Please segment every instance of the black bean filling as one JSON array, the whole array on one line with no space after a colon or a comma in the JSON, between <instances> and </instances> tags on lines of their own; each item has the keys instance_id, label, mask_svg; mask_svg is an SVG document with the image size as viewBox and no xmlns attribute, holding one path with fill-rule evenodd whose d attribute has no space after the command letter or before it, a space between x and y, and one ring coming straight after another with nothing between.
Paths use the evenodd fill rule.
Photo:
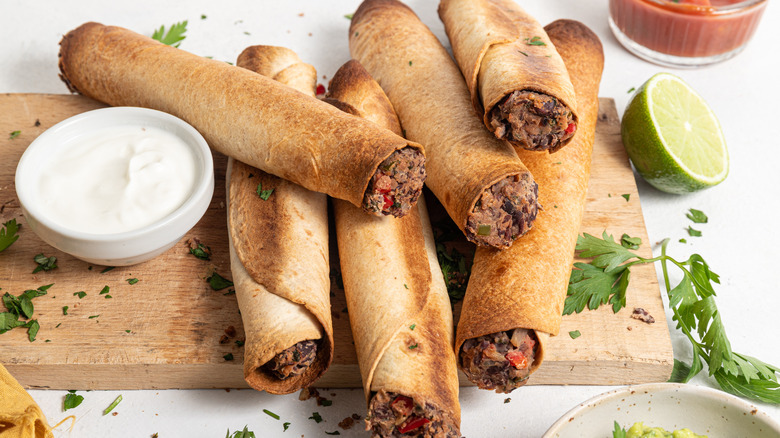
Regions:
<instances>
[{"instance_id":1,"label":"black bean filling","mask_svg":"<svg viewBox=\"0 0 780 438\"><path fill-rule=\"evenodd\" d=\"M306 340L295 344L279 353L262 367L280 380L284 380L290 377L302 374L315 360L317 353L317 342L312 340Z\"/></svg>"},{"instance_id":2,"label":"black bean filling","mask_svg":"<svg viewBox=\"0 0 780 438\"><path fill-rule=\"evenodd\" d=\"M484 191L468 218L466 226L466 237L473 242L502 249L508 248L514 240L526 233L531 227L537 215L539 207L537 200L538 194L538 187L528 174L507 177Z\"/></svg>"},{"instance_id":3,"label":"black bean filling","mask_svg":"<svg viewBox=\"0 0 780 438\"><path fill-rule=\"evenodd\" d=\"M466 340L461 347L459 358L461 368L469 379L481 389L494 390L499 393L507 393L527 383L530 373L530 369L535 357L538 341L532 330L519 328L508 332L499 332Z\"/></svg>"},{"instance_id":4,"label":"black bean filling","mask_svg":"<svg viewBox=\"0 0 780 438\"><path fill-rule=\"evenodd\" d=\"M444 413L428 403L423 406L417 403L411 398L396 393L380 390L372 396L369 406L369 414L366 419L366 430L372 431L372 438L387 437L408 437L431 438L437 437L452 438L460 437L459 429L444 418Z\"/></svg>"},{"instance_id":5,"label":"black bean filling","mask_svg":"<svg viewBox=\"0 0 780 438\"><path fill-rule=\"evenodd\" d=\"M495 135L499 138L504 139L516 146L535 151L557 150L561 144L573 136L577 130L572 111L565 105L557 99L551 96L526 90L512 92L491 109L490 122Z\"/></svg>"},{"instance_id":6,"label":"black bean filling","mask_svg":"<svg viewBox=\"0 0 780 438\"><path fill-rule=\"evenodd\" d=\"M406 147L394 152L379 165L367 188L363 202L363 209L371 213L399 217L405 216L415 204L422 190L426 176L424 155L416 149L410 147Z\"/></svg>"}]
</instances>

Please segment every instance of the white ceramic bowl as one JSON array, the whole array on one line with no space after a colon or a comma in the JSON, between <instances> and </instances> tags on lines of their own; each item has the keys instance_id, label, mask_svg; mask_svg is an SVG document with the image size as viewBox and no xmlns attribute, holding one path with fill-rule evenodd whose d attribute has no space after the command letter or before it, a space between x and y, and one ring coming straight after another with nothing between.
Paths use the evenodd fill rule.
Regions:
<instances>
[{"instance_id":1,"label":"white ceramic bowl","mask_svg":"<svg viewBox=\"0 0 780 438\"><path fill-rule=\"evenodd\" d=\"M22 156L17 167L15 179L16 190L27 224L42 240L56 248L88 262L108 266L126 266L149 260L171 248L199 221L206 211L212 198L214 189L214 175L212 155L207 143L200 133L184 121L167 113L149 109L133 107L112 107L85 112L67 119L48 129L31 143ZM196 164L196 174L195 183L189 196L179 208L161 219L145 227L126 232L110 234L94 234L77 231L64 227L48 216L46 211L36 201L35 189L41 169L51 158L54 148L66 147L85 133L115 126L139 126L156 127L178 136L190 147Z\"/></svg>"},{"instance_id":2,"label":"white ceramic bowl","mask_svg":"<svg viewBox=\"0 0 780 438\"><path fill-rule=\"evenodd\" d=\"M544 434L542 438L611 438L615 420L626 430L636 422L643 422L646 426L661 427L670 431L685 428L709 438L780 438L780 425L747 401L715 389L687 384L665 383L653 383L628 386L602 394L582 403L565 414Z\"/></svg>"}]
</instances>

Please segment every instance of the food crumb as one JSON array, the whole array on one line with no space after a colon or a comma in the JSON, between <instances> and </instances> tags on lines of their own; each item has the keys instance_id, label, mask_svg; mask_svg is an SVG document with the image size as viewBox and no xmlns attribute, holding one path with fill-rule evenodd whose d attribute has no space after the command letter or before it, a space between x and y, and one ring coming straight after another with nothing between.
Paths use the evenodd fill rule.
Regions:
<instances>
[{"instance_id":1,"label":"food crumb","mask_svg":"<svg viewBox=\"0 0 780 438\"><path fill-rule=\"evenodd\" d=\"M510 403L511 402L511 398L508 398L504 399L504 404Z\"/></svg>"},{"instance_id":2,"label":"food crumb","mask_svg":"<svg viewBox=\"0 0 780 438\"><path fill-rule=\"evenodd\" d=\"M35 127L39 127L41 124L40 120L38 119L37 118L34 124Z\"/></svg>"},{"instance_id":3,"label":"food crumb","mask_svg":"<svg viewBox=\"0 0 780 438\"><path fill-rule=\"evenodd\" d=\"M362 418L359 414L355 413L354 412L351 416L355 421L356 419L356 421L361 419Z\"/></svg>"},{"instance_id":4,"label":"food crumb","mask_svg":"<svg viewBox=\"0 0 780 438\"><path fill-rule=\"evenodd\" d=\"M113 411L112 416L117 416L118 414L118 412L114 412Z\"/></svg>"},{"instance_id":5,"label":"food crumb","mask_svg":"<svg viewBox=\"0 0 780 438\"><path fill-rule=\"evenodd\" d=\"M225 334L223 334L220 339L219 342L221 344L225 344L230 341L229 340L228 336Z\"/></svg>"},{"instance_id":6,"label":"food crumb","mask_svg":"<svg viewBox=\"0 0 780 438\"><path fill-rule=\"evenodd\" d=\"M304 13L302 12L298 14L299 17L303 17L304 15Z\"/></svg>"},{"instance_id":7,"label":"food crumb","mask_svg":"<svg viewBox=\"0 0 780 438\"><path fill-rule=\"evenodd\" d=\"M645 309L641 308L634 308L631 318L639 320L649 324L655 323L655 320Z\"/></svg>"},{"instance_id":8,"label":"food crumb","mask_svg":"<svg viewBox=\"0 0 780 438\"><path fill-rule=\"evenodd\" d=\"M338 423L338 426L344 430L346 430L350 429L354 426L355 422L355 420L351 417L347 417L342 420L342 421Z\"/></svg>"}]
</instances>

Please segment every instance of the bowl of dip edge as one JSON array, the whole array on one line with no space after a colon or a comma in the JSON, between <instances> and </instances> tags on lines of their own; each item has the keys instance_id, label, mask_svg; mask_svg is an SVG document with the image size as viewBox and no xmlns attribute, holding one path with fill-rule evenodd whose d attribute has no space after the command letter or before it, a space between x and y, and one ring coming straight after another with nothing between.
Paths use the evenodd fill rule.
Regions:
<instances>
[{"instance_id":1,"label":"bowl of dip edge","mask_svg":"<svg viewBox=\"0 0 780 438\"><path fill-rule=\"evenodd\" d=\"M168 250L196 224L205 213L213 195L214 187L213 159L208 145L202 135L190 125L175 116L156 110L134 107L110 107L85 112L66 119L48 129L32 142L24 152L18 164L15 179L16 191L26 221L32 230L45 242L58 249L90 263L114 266L123 266L135 264L148 260ZM65 227L50 218L36 201L35 190L36 179L43 164L48 162L54 148L63 147L94 131L106 128L123 126L152 126L174 134L184 141L192 152L196 167L194 184L187 199L172 212L148 226L124 232L107 234L86 233Z\"/></svg>"},{"instance_id":2,"label":"bowl of dip edge","mask_svg":"<svg viewBox=\"0 0 780 438\"><path fill-rule=\"evenodd\" d=\"M631 385L598 395L578 405L565 414L550 427L542 438L571 438L578 437L611 438L615 420L626 430L636 422L643 422L645 426L662 427L669 431L687 428L695 433L712 438L780 438L780 424L748 402L744 400L719 390L690 384L666 383L651 383L649 384Z\"/></svg>"}]
</instances>

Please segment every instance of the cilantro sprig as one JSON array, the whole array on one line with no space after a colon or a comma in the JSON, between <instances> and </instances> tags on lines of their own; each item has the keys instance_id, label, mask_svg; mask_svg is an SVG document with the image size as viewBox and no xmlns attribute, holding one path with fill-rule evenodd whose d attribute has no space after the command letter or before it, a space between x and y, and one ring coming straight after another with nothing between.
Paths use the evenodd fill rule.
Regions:
<instances>
[{"instance_id":1,"label":"cilantro sprig","mask_svg":"<svg viewBox=\"0 0 780 438\"><path fill-rule=\"evenodd\" d=\"M184 32L185 34L188 21L186 20L172 25L171 25L166 34L165 26L161 24L160 28L154 31L152 38L164 44L178 48L182 40L185 39Z\"/></svg>"},{"instance_id":2,"label":"cilantro sprig","mask_svg":"<svg viewBox=\"0 0 780 438\"><path fill-rule=\"evenodd\" d=\"M19 227L15 218L3 223L3 228L0 228L0 251L4 250L13 244L19 237L18 233Z\"/></svg>"},{"instance_id":3,"label":"cilantro sprig","mask_svg":"<svg viewBox=\"0 0 780 438\"><path fill-rule=\"evenodd\" d=\"M662 242L660 256L652 258L641 257L626 247L624 238L618 244L612 236L604 232L601 239L586 233L578 237L576 248L581 258L592 258L590 263L576 263L571 275L567 298L564 307L564 314L582 311L586 305L592 310L609 301L616 313L625 306L625 295L630 278L631 267L638 264L661 263L665 287L669 298L669 305L678 328L691 341L693 356L690 364L676 360L670 381L687 382L703 370L703 364L707 364L710 374L724 391L753 400L773 404L780 404L780 384L778 380L779 368L753 357L733 352L715 302L714 284L720 284L719 277L698 254L691 255L687 260L680 262L667 255L668 238ZM672 287L669 277L669 265L675 266L682 272L683 278L676 286Z\"/></svg>"}]
</instances>

